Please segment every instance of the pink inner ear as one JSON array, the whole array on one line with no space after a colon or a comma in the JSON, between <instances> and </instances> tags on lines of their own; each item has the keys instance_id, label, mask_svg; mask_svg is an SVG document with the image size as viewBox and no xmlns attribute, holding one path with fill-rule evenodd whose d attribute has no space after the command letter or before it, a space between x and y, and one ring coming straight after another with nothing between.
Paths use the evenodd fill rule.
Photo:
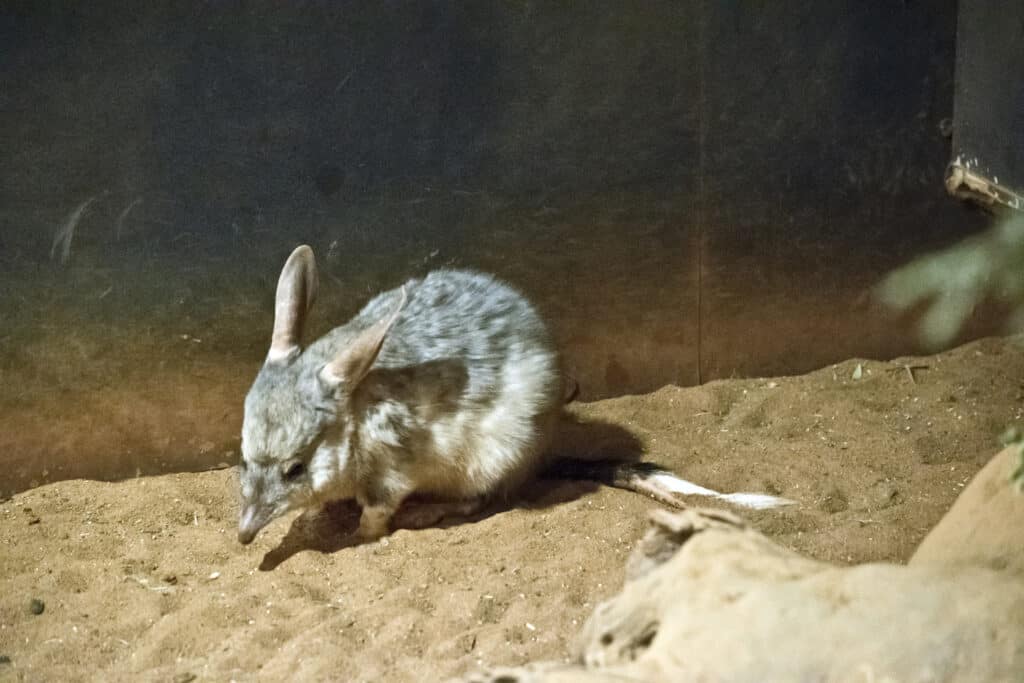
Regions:
<instances>
[{"instance_id":1,"label":"pink inner ear","mask_svg":"<svg viewBox=\"0 0 1024 683\"><path fill-rule=\"evenodd\" d=\"M270 351L267 356L269 361L283 360L291 356L300 344L306 315L316 297L318 281L314 255L310 247L303 245L294 250L283 267L278 283L275 301L275 319Z\"/></svg>"},{"instance_id":2,"label":"pink inner ear","mask_svg":"<svg viewBox=\"0 0 1024 683\"><path fill-rule=\"evenodd\" d=\"M324 368L325 377L335 383L344 383L352 387L357 386L369 371L377 357L389 331L403 308L407 300L405 286L401 289L399 304L391 315L363 331L330 362Z\"/></svg>"},{"instance_id":3,"label":"pink inner ear","mask_svg":"<svg viewBox=\"0 0 1024 683\"><path fill-rule=\"evenodd\" d=\"M287 361L296 356L299 349L298 345L286 348L277 348L272 344L266 357L265 362L270 363L279 363Z\"/></svg>"}]
</instances>

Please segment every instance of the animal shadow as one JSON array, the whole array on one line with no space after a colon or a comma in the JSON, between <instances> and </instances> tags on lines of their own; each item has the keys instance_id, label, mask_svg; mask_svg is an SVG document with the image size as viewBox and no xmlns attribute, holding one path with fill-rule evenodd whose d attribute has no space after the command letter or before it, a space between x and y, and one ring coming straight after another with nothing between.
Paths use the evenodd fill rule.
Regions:
<instances>
[{"instance_id":1,"label":"animal shadow","mask_svg":"<svg viewBox=\"0 0 1024 683\"><path fill-rule=\"evenodd\" d=\"M360 508L354 500L344 500L328 503L321 511L307 511L296 517L278 546L266 553L259 567L260 571L271 571L294 555L306 550L330 554L342 549L358 545L364 541L356 535L360 516Z\"/></svg>"},{"instance_id":2,"label":"animal shadow","mask_svg":"<svg viewBox=\"0 0 1024 683\"><path fill-rule=\"evenodd\" d=\"M541 471L537 478L529 481L513 495L496 499L473 515L446 517L432 526L436 528L447 528L480 521L494 515L518 508L543 509L570 502L596 490L600 484L573 477L574 470L585 471L587 463L607 461L616 462L638 462L643 456L642 443L634 433L619 425L600 420L586 419L574 413L565 413L556 429L549 450L555 458L554 465L549 472ZM259 567L260 571L272 571L293 556L305 550L329 554L365 543L355 532L359 524L360 509L354 500L331 502L320 512L309 511L295 518L278 546L266 553ZM414 505L427 499L414 497L406 505ZM398 514L396 528L410 528L401 524L402 515Z\"/></svg>"}]
</instances>

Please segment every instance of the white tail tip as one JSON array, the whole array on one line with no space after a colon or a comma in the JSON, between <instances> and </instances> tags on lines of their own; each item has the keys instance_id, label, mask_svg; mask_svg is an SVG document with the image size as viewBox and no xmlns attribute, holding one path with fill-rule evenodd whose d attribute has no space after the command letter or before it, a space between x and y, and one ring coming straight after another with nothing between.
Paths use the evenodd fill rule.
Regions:
<instances>
[{"instance_id":1,"label":"white tail tip","mask_svg":"<svg viewBox=\"0 0 1024 683\"><path fill-rule=\"evenodd\" d=\"M717 494L719 498L739 506L760 510L769 509L795 504L795 501L765 494L749 493L735 493L731 494Z\"/></svg>"},{"instance_id":2,"label":"white tail tip","mask_svg":"<svg viewBox=\"0 0 1024 683\"><path fill-rule=\"evenodd\" d=\"M750 493L735 493L727 494L709 489L667 473L659 473L650 477L650 482L660 486L669 491L683 495L697 495L717 498L738 506L760 510L769 509L794 504L794 501L766 494Z\"/></svg>"}]
</instances>

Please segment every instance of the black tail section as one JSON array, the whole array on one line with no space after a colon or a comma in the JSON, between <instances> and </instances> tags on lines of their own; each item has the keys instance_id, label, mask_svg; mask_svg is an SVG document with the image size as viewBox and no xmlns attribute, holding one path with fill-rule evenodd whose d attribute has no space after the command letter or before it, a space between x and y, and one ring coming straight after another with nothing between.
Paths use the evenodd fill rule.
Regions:
<instances>
[{"instance_id":1,"label":"black tail section","mask_svg":"<svg viewBox=\"0 0 1024 683\"><path fill-rule=\"evenodd\" d=\"M609 460L586 460L574 458L559 458L549 465L540 475L547 478L591 481L613 487L640 493L673 507L680 508L686 507L679 494L659 484L657 476L674 477L669 471L653 463L647 462L625 462Z\"/></svg>"},{"instance_id":2,"label":"black tail section","mask_svg":"<svg viewBox=\"0 0 1024 683\"><path fill-rule=\"evenodd\" d=\"M626 463L612 460L586 460L574 458L559 458L542 471L541 477L556 479L592 481L614 487L622 487L628 483L631 478L641 475L668 474L667 470L653 463L647 462Z\"/></svg>"}]
</instances>

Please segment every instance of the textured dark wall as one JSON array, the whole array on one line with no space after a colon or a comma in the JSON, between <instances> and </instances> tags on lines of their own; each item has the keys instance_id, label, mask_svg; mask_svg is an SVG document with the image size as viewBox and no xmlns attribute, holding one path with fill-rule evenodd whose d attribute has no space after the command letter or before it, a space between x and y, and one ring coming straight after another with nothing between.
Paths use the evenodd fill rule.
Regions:
<instances>
[{"instance_id":1,"label":"textured dark wall","mask_svg":"<svg viewBox=\"0 0 1024 683\"><path fill-rule=\"evenodd\" d=\"M702 373L705 378L740 373L768 374L810 369L844 356L890 356L914 350L910 328L893 324L872 302L870 287L888 270L914 255L967 234L984 222L944 195L942 180L950 149L938 123L952 113L956 4L825 2L795 6L784 3L705 3L704 54L704 208L702 302Z\"/></svg>"},{"instance_id":2,"label":"textured dark wall","mask_svg":"<svg viewBox=\"0 0 1024 683\"><path fill-rule=\"evenodd\" d=\"M970 162L975 171L1019 194L1024 194L1024 51L1024 4L999 2L995 0L975 0L961 3L958 21L957 74L953 157L962 157L964 163Z\"/></svg>"},{"instance_id":3,"label":"textured dark wall","mask_svg":"<svg viewBox=\"0 0 1024 683\"><path fill-rule=\"evenodd\" d=\"M559 192L602 189L628 183L668 183L684 174L695 149L693 7L681 2L646 3L633 8L593 5L574 8L567 4L402 2L174 3L24 3L2 10L0 38L4 43L4 145L16 162L3 170L0 197L10 201L87 193L102 185L122 194L164 193L197 211L215 212L258 207L269 209L312 201L320 190L357 196L389 184L424 180L511 193Z\"/></svg>"},{"instance_id":4,"label":"textured dark wall","mask_svg":"<svg viewBox=\"0 0 1024 683\"><path fill-rule=\"evenodd\" d=\"M676 190L696 174L701 116L705 175L715 192L775 199L783 195L796 212L805 204L855 207L874 201L864 193L922 197L935 188L936 163L948 149L936 130L938 120L951 114L956 3L817 3L796 8L775 3L650 2L628 7L618 4L405 2L175 3L6 3L2 12L4 144L9 156L0 187L4 199L90 191L102 183L119 192L172 192L210 208L301 203L316 193L315 179L353 194L417 177L513 193L598 191L634 183Z\"/></svg>"},{"instance_id":5,"label":"textured dark wall","mask_svg":"<svg viewBox=\"0 0 1024 683\"><path fill-rule=\"evenodd\" d=\"M589 397L729 375L805 370L850 355L884 356L915 350L906 326L895 327L871 304L868 289L891 267L981 226L943 193L941 178L950 149L937 124L952 113L956 2L927 3L603 2L403 2L113 3L14 2L0 9L4 165L0 170L0 249L44 261L51 234L75 204L104 189L110 193L93 211L107 226L135 195L147 197L135 218L146 225L147 257L192 242L209 245L203 253L272 272L285 250L302 238L333 245L338 226L372 225L385 241L341 239L358 257L375 256L407 237L427 245L488 244L498 221L550 224L569 261L573 243L616 243L597 233L621 234L621 243L572 266L608 273L606 291L573 291L573 273L530 285L532 293L558 301L560 340L594 347L575 363L588 378ZM539 248L521 243L482 265L528 281L515 265L540 259ZM610 339L616 327L658 340L649 353ZM442 189L459 204L431 214L422 202ZM75 253L106 237L97 229L82 229Z\"/></svg>"}]
</instances>

